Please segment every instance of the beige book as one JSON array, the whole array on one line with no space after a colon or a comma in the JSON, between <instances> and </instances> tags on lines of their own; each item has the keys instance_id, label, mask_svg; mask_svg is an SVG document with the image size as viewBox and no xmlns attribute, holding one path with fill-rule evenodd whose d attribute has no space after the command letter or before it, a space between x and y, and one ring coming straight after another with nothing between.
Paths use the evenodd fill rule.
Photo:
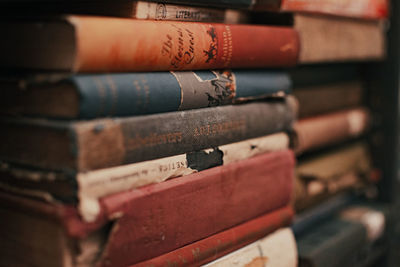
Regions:
<instances>
[{"instance_id":1,"label":"beige book","mask_svg":"<svg viewBox=\"0 0 400 267\"><path fill-rule=\"evenodd\" d=\"M202 7L179 5L141 1L137 1L133 3L132 17L137 19L158 20L183 21L194 22L210 22L232 24L244 23L248 22L248 16L242 11L227 9L222 9Z\"/></svg>"},{"instance_id":2,"label":"beige book","mask_svg":"<svg viewBox=\"0 0 400 267\"><path fill-rule=\"evenodd\" d=\"M301 46L301 50L299 58L300 63L305 64L323 62L373 60L380 60L384 58L386 49L385 40L385 24L383 21L371 20L365 20L339 17L304 14L294 14L294 21L295 28L299 33Z\"/></svg>"},{"instance_id":3,"label":"beige book","mask_svg":"<svg viewBox=\"0 0 400 267\"><path fill-rule=\"evenodd\" d=\"M247 246L231 253L204 266L209 267L251 267L297 267L297 249L296 242L292 230L289 228L283 228L271 234L266 237Z\"/></svg>"}]
</instances>

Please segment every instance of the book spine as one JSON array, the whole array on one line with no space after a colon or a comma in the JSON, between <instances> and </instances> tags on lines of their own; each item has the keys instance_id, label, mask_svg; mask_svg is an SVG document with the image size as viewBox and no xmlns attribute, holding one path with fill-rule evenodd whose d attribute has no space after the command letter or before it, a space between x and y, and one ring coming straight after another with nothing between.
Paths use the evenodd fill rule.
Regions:
<instances>
[{"instance_id":1,"label":"book spine","mask_svg":"<svg viewBox=\"0 0 400 267\"><path fill-rule=\"evenodd\" d=\"M338 111L350 108L354 108L362 105L363 101L363 90L361 82L346 82L344 83L337 83L329 85L310 86L310 87L297 88L293 92L293 94L297 99L299 103L299 118L309 117L326 113Z\"/></svg>"},{"instance_id":2,"label":"book spine","mask_svg":"<svg viewBox=\"0 0 400 267\"><path fill-rule=\"evenodd\" d=\"M342 18L333 16L319 16L298 13L294 15L294 27L299 33L301 45L302 48L299 57L299 63L308 64L324 62L332 62L378 60L384 60L386 53L386 36L383 21Z\"/></svg>"},{"instance_id":3,"label":"book spine","mask_svg":"<svg viewBox=\"0 0 400 267\"><path fill-rule=\"evenodd\" d=\"M226 165L258 155L274 151L288 149L289 137L284 133L275 134L221 146L214 148L155 160L136 163L105 169L86 172L78 173L76 178L78 185L79 207L80 213L85 221L93 221L98 215L100 211L99 198L109 195L129 190L150 184L164 181L168 179L187 175L217 166Z\"/></svg>"},{"instance_id":4,"label":"book spine","mask_svg":"<svg viewBox=\"0 0 400 267\"><path fill-rule=\"evenodd\" d=\"M291 199L294 162L294 154L289 150L266 154L225 166L216 167L194 174L122 193L109 196L101 199L102 214L98 220L105 217L116 220L101 258L104 266L126 266L156 257L168 252L202 239L287 205Z\"/></svg>"},{"instance_id":5,"label":"book spine","mask_svg":"<svg viewBox=\"0 0 400 267\"><path fill-rule=\"evenodd\" d=\"M256 103L234 106L229 106L169 113L120 119L91 121L76 124L72 130L75 136L75 143L78 155L71 155L78 160L78 170L90 170L149 160L191 152L258 137L290 129L296 115L296 103L294 99L289 97L284 102L264 103ZM93 147L97 147L96 153L93 153Z\"/></svg>"},{"instance_id":6,"label":"book spine","mask_svg":"<svg viewBox=\"0 0 400 267\"><path fill-rule=\"evenodd\" d=\"M228 8L248 8L253 4L254 0L202 0L198 1L180 0L164 0L161 2L166 3L183 4L187 5L202 6L203 6L223 7ZM151 0L149 1L156 2L160 2L159 0Z\"/></svg>"},{"instance_id":7,"label":"book spine","mask_svg":"<svg viewBox=\"0 0 400 267\"><path fill-rule=\"evenodd\" d=\"M235 10L214 9L214 8L199 7L180 5L176 5L161 3L157 3L138 1L133 12L132 17L137 19L160 20L180 21L195 22L229 23L234 24L245 22L245 15L239 11ZM229 14L229 18L227 18L228 12Z\"/></svg>"},{"instance_id":8,"label":"book spine","mask_svg":"<svg viewBox=\"0 0 400 267\"><path fill-rule=\"evenodd\" d=\"M369 112L363 108L358 108L345 111L328 114L301 120L295 124L294 129L296 137L295 146L295 150L297 154L310 150L318 148L356 137L365 132L369 124Z\"/></svg>"},{"instance_id":9,"label":"book spine","mask_svg":"<svg viewBox=\"0 0 400 267\"><path fill-rule=\"evenodd\" d=\"M218 69L229 68L254 68L288 66L296 65L299 49L299 39L296 31L288 27L280 27L249 25L236 25L178 22L135 20L126 19L71 16L67 18L75 27L77 51L74 67L75 71L87 72L148 71L176 70Z\"/></svg>"},{"instance_id":10,"label":"book spine","mask_svg":"<svg viewBox=\"0 0 400 267\"><path fill-rule=\"evenodd\" d=\"M151 73L96 75L77 75L72 78L80 96L80 118L90 118L110 116L127 116L143 114L149 114L208 107L231 104L237 101L243 101L251 99L259 99L280 93L284 94L289 93L291 84L288 75L282 72L262 71L227 71L184 71Z\"/></svg>"},{"instance_id":11,"label":"book spine","mask_svg":"<svg viewBox=\"0 0 400 267\"><path fill-rule=\"evenodd\" d=\"M203 267L222 266L257 266L280 267L293 267L297 266L297 250L296 241L291 230L288 228L282 228L264 238L245 247L212 262Z\"/></svg>"},{"instance_id":12,"label":"book spine","mask_svg":"<svg viewBox=\"0 0 400 267\"><path fill-rule=\"evenodd\" d=\"M343 1L331 0L282 0L281 5L281 10L291 12L309 12L352 17L372 19L383 19L388 17L389 11L388 2L390 1L384 0L347 0Z\"/></svg>"},{"instance_id":13,"label":"book spine","mask_svg":"<svg viewBox=\"0 0 400 267\"><path fill-rule=\"evenodd\" d=\"M297 242L300 264L299 266L320 266L333 267L350 257L364 245L367 241L367 236L365 227L360 223L355 223L337 218L334 218L322 224L301 236L297 240ZM335 257L335 261L331 260Z\"/></svg>"},{"instance_id":14,"label":"book spine","mask_svg":"<svg viewBox=\"0 0 400 267\"><path fill-rule=\"evenodd\" d=\"M192 266L198 266L210 262L257 240L262 238L276 230L289 224L293 216L293 210L289 207L285 207L239 225L229 229L170 252L149 260L138 263L132 266L138 267L159 266L168 266L169 264L177 267Z\"/></svg>"},{"instance_id":15,"label":"book spine","mask_svg":"<svg viewBox=\"0 0 400 267\"><path fill-rule=\"evenodd\" d=\"M133 117L84 121L63 121L36 119L19 119L2 117L0 124L4 130L0 132L0 136L3 141L0 145L0 158L11 163L16 163L54 170L87 171L177 155L259 137L291 129L294 120L296 116L297 102L290 96L274 101L253 103L233 106L226 106ZM27 131L32 132L27 136Z\"/></svg>"}]
</instances>

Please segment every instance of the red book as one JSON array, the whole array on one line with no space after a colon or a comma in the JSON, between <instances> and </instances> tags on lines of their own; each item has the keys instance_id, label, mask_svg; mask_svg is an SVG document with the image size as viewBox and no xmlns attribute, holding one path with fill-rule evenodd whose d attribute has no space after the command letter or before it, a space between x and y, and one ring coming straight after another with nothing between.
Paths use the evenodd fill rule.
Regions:
<instances>
[{"instance_id":1,"label":"red book","mask_svg":"<svg viewBox=\"0 0 400 267\"><path fill-rule=\"evenodd\" d=\"M282 0L281 5L281 10L291 12L308 12L326 14L343 16L364 18L371 19L377 19L388 18L389 8L388 0L317 0Z\"/></svg>"},{"instance_id":2,"label":"red book","mask_svg":"<svg viewBox=\"0 0 400 267\"><path fill-rule=\"evenodd\" d=\"M191 175L104 198L101 203L105 212L110 219L119 217L109 238L102 257L103 266L124 266L128 264L132 264L158 256L257 217L288 204L291 198L294 164L294 156L290 150L286 150L262 155L233 164L214 168Z\"/></svg>"},{"instance_id":3,"label":"red book","mask_svg":"<svg viewBox=\"0 0 400 267\"><path fill-rule=\"evenodd\" d=\"M278 229L289 225L293 216L293 211L291 207L287 206L232 228L196 242L149 260L131 266L139 267L154 266L173 266L177 267L190 266L198 266L212 261L240 248L257 240L262 238Z\"/></svg>"},{"instance_id":4,"label":"red book","mask_svg":"<svg viewBox=\"0 0 400 267\"><path fill-rule=\"evenodd\" d=\"M291 66L297 63L299 48L299 39L296 31L289 27L280 27L253 25L235 25L203 23L151 21L101 17L68 16L55 21L49 20L40 22L41 27L30 21L22 21L3 23L0 27L0 33L4 41L0 43L0 62L0 68L17 69L32 69L89 72L153 71L170 70L185 70L231 68L251 68ZM23 46L17 45L21 43L27 44Z\"/></svg>"},{"instance_id":5,"label":"red book","mask_svg":"<svg viewBox=\"0 0 400 267\"><path fill-rule=\"evenodd\" d=\"M62 228L68 239L79 240L87 239L109 222L113 223L98 262L98 266L126 266L154 258L266 214L287 205L291 201L294 164L294 156L290 149L261 155L229 165L217 167L193 174L106 197L100 200L101 213L94 223L84 223L80 218L75 208L62 205L42 203L0 193L0 210L5 217L11 218L10 213L19 213L12 218L24 216L44 221L53 221ZM46 235L46 227L39 227L34 236ZM33 239L25 234L20 236L20 242ZM12 230L16 227L13 221L2 221L6 223ZM18 230L22 233L29 224ZM6 231L7 227L0 227L0 231ZM11 262L18 260L10 257ZM50 236L49 239L55 239L55 236ZM22 222L16 225L24 225Z\"/></svg>"}]
</instances>

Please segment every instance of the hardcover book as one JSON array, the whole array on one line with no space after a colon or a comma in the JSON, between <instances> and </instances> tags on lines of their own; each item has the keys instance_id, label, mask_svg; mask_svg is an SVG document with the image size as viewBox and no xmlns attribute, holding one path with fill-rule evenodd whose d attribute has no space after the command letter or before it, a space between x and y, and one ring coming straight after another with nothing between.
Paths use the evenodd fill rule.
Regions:
<instances>
[{"instance_id":1,"label":"hardcover book","mask_svg":"<svg viewBox=\"0 0 400 267\"><path fill-rule=\"evenodd\" d=\"M232 71L227 70L223 71L184 71L143 73L76 75L65 78L58 78L42 76L13 81L3 82L3 88L0 92L0 112L9 114L76 119L85 119L110 116L128 116L158 113L240 103L253 100L261 100L269 97L282 96L290 92L291 83L288 75L282 72L261 70L242 70Z\"/></svg>"},{"instance_id":2,"label":"hardcover book","mask_svg":"<svg viewBox=\"0 0 400 267\"><path fill-rule=\"evenodd\" d=\"M367 240L367 235L365 227L360 223L352 222L338 218L334 218L318 226L314 226L312 230L296 238L299 256L299 266L328 267L343 266L339 264L344 262L362 247L363 247Z\"/></svg>"},{"instance_id":3,"label":"hardcover book","mask_svg":"<svg viewBox=\"0 0 400 267\"><path fill-rule=\"evenodd\" d=\"M299 103L299 118L304 118L328 113L351 108L354 108L362 105L363 95L363 89L360 81L355 81L351 82L337 82L329 84L300 87L294 87L293 94L297 99Z\"/></svg>"},{"instance_id":4,"label":"hardcover book","mask_svg":"<svg viewBox=\"0 0 400 267\"><path fill-rule=\"evenodd\" d=\"M299 252L300 266L367 266L383 254L384 248L381 241L384 236L386 225L386 221L389 214L384 206L363 204L354 204L344 208L329 220L312 225L309 231L296 236ZM331 260L334 256L334 261Z\"/></svg>"},{"instance_id":5,"label":"hardcover book","mask_svg":"<svg viewBox=\"0 0 400 267\"><path fill-rule=\"evenodd\" d=\"M288 149L289 139L284 132L247 140L208 149L165 158L119 166L110 168L78 173L60 172L29 168L5 163L0 164L0 186L3 190L46 200L52 202L61 201L65 203L77 203L81 215L84 220L89 221L97 217L100 210L99 199L109 195L130 190L150 184L162 182L168 179L187 175L218 166L230 164L262 154Z\"/></svg>"},{"instance_id":6,"label":"hardcover book","mask_svg":"<svg viewBox=\"0 0 400 267\"><path fill-rule=\"evenodd\" d=\"M0 124L1 129L0 136L3 140L0 145L0 160L55 170L65 170L86 171L177 155L209 148L275 133L290 129L296 116L296 102L293 98L289 97L284 100L246 104L234 106L227 106L134 117L92 120L88 121L62 121L38 119L24 119L2 118Z\"/></svg>"},{"instance_id":7,"label":"hardcover book","mask_svg":"<svg viewBox=\"0 0 400 267\"><path fill-rule=\"evenodd\" d=\"M294 161L293 153L287 150L267 154L225 166L218 167L187 176L106 197L101 200L101 213L93 223L84 223L80 218L75 208L69 206L57 204L46 204L2 193L0 204L1 210L6 217L10 218L9 214L14 214L14 221L19 217L36 217L45 222L50 221L43 215L43 211L54 219L49 222L61 234L66 234L68 238L82 239L87 237L110 222L113 222L112 226L101 254L99 266L126 266L156 257L261 216L265 214L286 206L289 202L291 197ZM22 222L8 224L8 228L16 225L15 233ZM36 206L40 204L42 212L38 214ZM21 214L21 210L28 210L28 213ZM37 228L32 234L41 232ZM25 235L19 242L25 242ZM0 231L7 229L3 226ZM28 243L33 241L29 238ZM269 184L274 186L264 186Z\"/></svg>"},{"instance_id":8,"label":"hardcover book","mask_svg":"<svg viewBox=\"0 0 400 267\"><path fill-rule=\"evenodd\" d=\"M206 267L219 266L257 266L280 267L297 267L298 260L297 259L297 246L292 231L288 228L282 228L264 238L245 247L212 262L204 266Z\"/></svg>"},{"instance_id":9,"label":"hardcover book","mask_svg":"<svg viewBox=\"0 0 400 267\"><path fill-rule=\"evenodd\" d=\"M387 0L318 0L254 0L232 0L234 1L222 0L212 1L208 0L204 1L174 0L163 0L163 2L179 3L186 4L229 7L244 8L260 11L266 10L270 11L293 12L317 13L331 15L353 17L369 19L383 19L388 17L389 9L389 4Z\"/></svg>"},{"instance_id":10,"label":"hardcover book","mask_svg":"<svg viewBox=\"0 0 400 267\"><path fill-rule=\"evenodd\" d=\"M383 21L367 20L360 20L348 18L343 18L331 16L326 16L302 14L294 14L294 27L298 32L300 37L301 49L299 58L299 62L303 64L309 64L323 62L363 61L370 60L383 60L386 52L385 28Z\"/></svg>"},{"instance_id":11,"label":"hardcover book","mask_svg":"<svg viewBox=\"0 0 400 267\"><path fill-rule=\"evenodd\" d=\"M216 234L155 258L133 265L136 267L173 265L178 267L200 265L210 262L210 266L214 266L227 261L231 263L230 258L234 255L242 254L241 250L236 250L243 246L255 242L251 246L251 250L255 248L254 244L258 244L264 241L258 240L274 239L272 236L279 235L272 232L286 226L290 222L293 212L290 207L286 207L277 210L255 219L249 221L217 234ZM282 242L294 243L293 236L288 234L282 235ZM293 257L287 258L287 263L296 261L296 248L293 249ZM232 253L221 259L217 259L230 252ZM272 234L267 237L264 237L268 234ZM272 253L269 249L267 253ZM273 259L277 261L279 258ZM215 260L214 263L210 261Z\"/></svg>"},{"instance_id":12,"label":"hardcover book","mask_svg":"<svg viewBox=\"0 0 400 267\"><path fill-rule=\"evenodd\" d=\"M297 155L304 152L313 150L354 138L355 138L366 132L369 125L370 118L368 109L363 108L356 108L327 114L303 119L297 122L294 126L294 149Z\"/></svg>"},{"instance_id":13,"label":"hardcover book","mask_svg":"<svg viewBox=\"0 0 400 267\"><path fill-rule=\"evenodd\" d=\"M87 72L116 72L139 71L185 70L236 68L255 68L292 66L297 63L299 48L299 39L296 31L289 27L284 27L252 25L237 25L201 23L154 21L88 16L68 16L53 20L11 20L0 24L0 33L5 41L0 43L0 51L8 51L0 54L0 69L15 70L27 70ZM53 37L52 42L48 42L49 35ZM16 46L23 42L25 46Z\"/></svg>"},{"instance_id":14,"label":"hardcover book","mask_svg":"<svg viewBox=\"0 0 400 267\"><path fill-rule=\"evenodd\" d=\"M296 168L295 193L295 205L297 210L301 210L314 205L322 200L340 192L365 187L370 181L370 174L372 169L370 156L366 145L362 143L356 143L349 146L346 146L321 155L314 156L305 160L301 160Z\"/></svg>"},{"instance_id":15,"label":"hardcover book","mask_svg":"<svg viewBox=\"0 0 400 267\"><path fill-rule=\"evenodd\" d=\"M41 16L69 14L92 15L103 16L122 17L138 19L154 20L205 22L224 23L231 24L246 23L249 19L247 13L239 10L201 7L186 5L175 5L158 2L154 3L146 1L121 0L113 1L89 1L26 1L23 3L4 3L0 2L0 15L32 16L33 13L36 16Z\"/></svg>"}]
</instances>

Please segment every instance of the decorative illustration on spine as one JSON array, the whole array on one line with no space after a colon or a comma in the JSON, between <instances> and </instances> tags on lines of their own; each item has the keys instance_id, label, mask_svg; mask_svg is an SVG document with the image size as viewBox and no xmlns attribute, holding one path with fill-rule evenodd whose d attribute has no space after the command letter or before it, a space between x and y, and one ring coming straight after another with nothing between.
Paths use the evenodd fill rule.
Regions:
<instances>
[{"instance_id":1,"label":"decorative illustration on spine","mask_svg":"<svg viewBox=\"0 0 400 267\"><path fill-rule=\"evenodd\" d=\"M138 71L171 70L183 70L237 68L292 66L297 62L299 46L299 42L297 34L292 28L267 26L247 25L208 24L204 23L168 22L87 17L66 17L76 27L76 39L78 43L77 59L74 67L74 71Z\"/></svg>"}]
</instances>

